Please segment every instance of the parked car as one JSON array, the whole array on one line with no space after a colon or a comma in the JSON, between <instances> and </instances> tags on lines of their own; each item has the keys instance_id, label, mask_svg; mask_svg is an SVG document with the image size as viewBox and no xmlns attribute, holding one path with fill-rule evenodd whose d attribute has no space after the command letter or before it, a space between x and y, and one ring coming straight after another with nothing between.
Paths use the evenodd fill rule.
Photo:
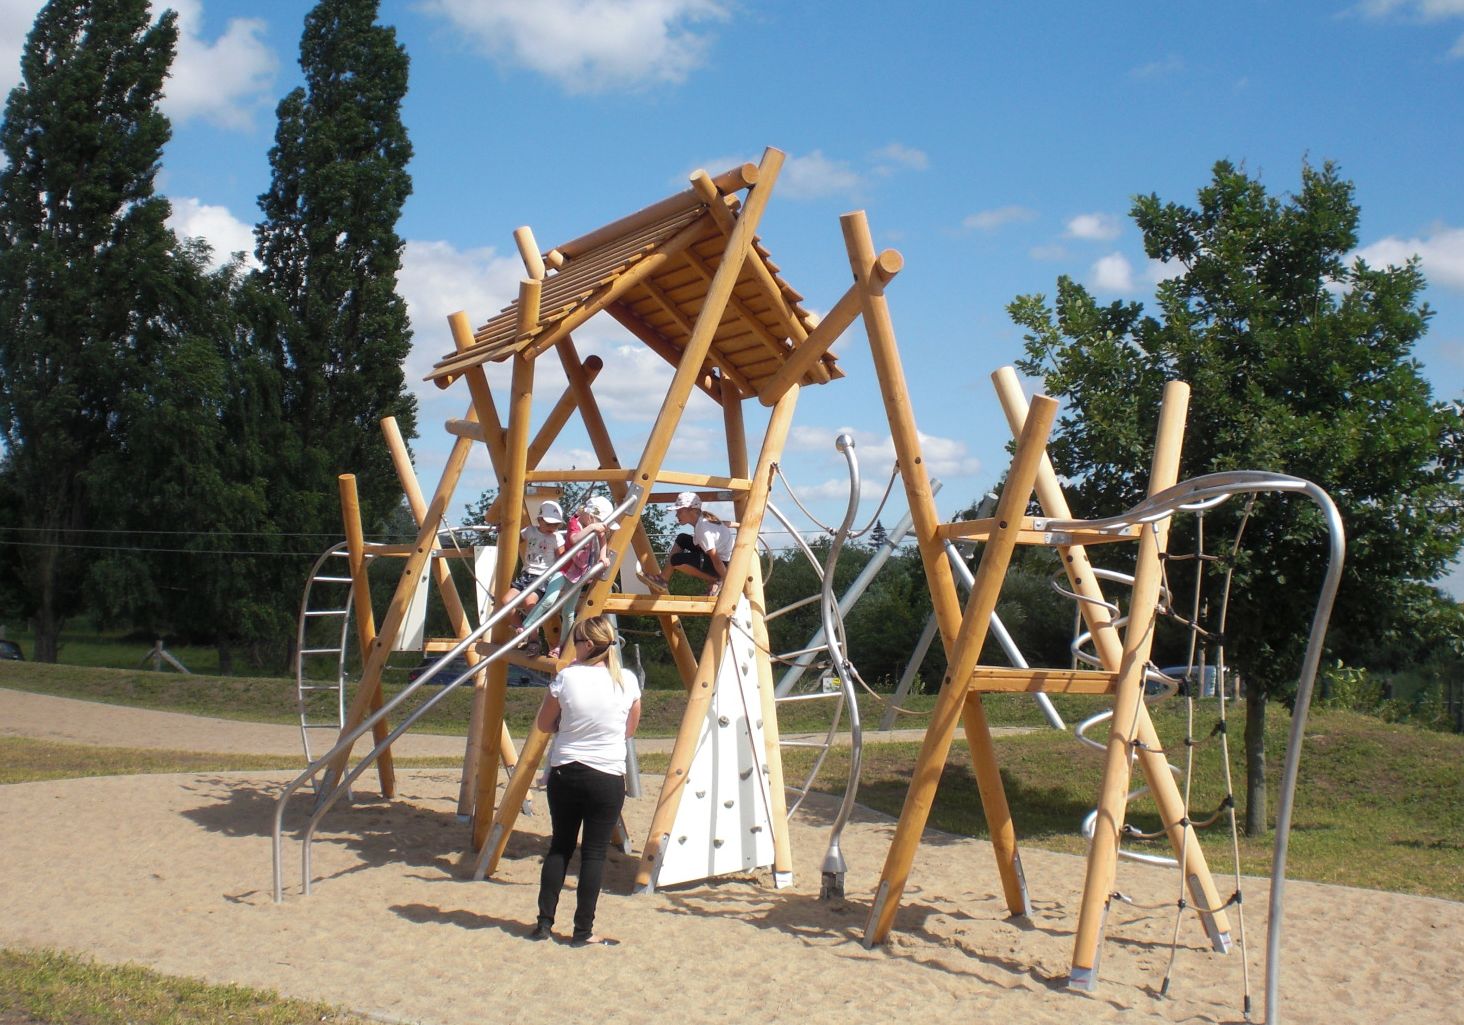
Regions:
<instances>
[{"instance_id":1,"label":"parked car","mask_svg":"<svg viewBox=\"0 0 1464 1025\"><path fill-rule=\"evenodd\" d=\"M0 660L11 660L24 661L24 656L19 644L13 641L4 640L0 640Z\"/></svg>"},{"instance_id":2,"label":"parked car","mask_svg":"<svg viewBox=\"0 0 1464 1025\"><path fill-rule=\"evenodd\" d=\"M1203 666L1203 677L1200 666L1193 667L1180 665L1161 668L1161 673L1180 681L1178 692L1180 696L1214 697L1216 693L1217 670L1214 665ZM1149 685L1151 694L1161 688L1156 682L1151 682ZM1202 685L1196 691L1195 682L1203 678Z\"/></svg>"}]
</instances>

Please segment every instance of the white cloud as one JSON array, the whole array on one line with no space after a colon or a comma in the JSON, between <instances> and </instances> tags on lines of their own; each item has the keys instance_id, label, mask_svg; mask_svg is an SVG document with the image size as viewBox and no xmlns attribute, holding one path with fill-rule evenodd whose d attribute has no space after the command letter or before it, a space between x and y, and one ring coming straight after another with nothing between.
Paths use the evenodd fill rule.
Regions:
<instances>
[{"instance_id":1,"label":"white cloud","mask_svg":"<svg viewBox=\"0 0 1464 1025\"><path fill-rule=\"evenodd\" d=\"M1037 215L1036 211L1020 205L1009 205L980 211L964 218L962 222L964 228L980 231L992 231L1006 224L1034 220Z\"/></svg>"},{"instance_id":2,"label":"white cloud","mask_svg":"<svg viewBox=\"0 0 1464 1025\"><path fill-rule=\"evenodd\" d=\"M1430 283L1457 290L1464 290L1464 229L1438 225L1428 237L1406 239L1390 236L1361 248L1354 254L1373 266L1401 265L1415 254L1420 258L1423 272Z\"/></svg>"},{"instance_id":3,"label":"white cloud","mask_svg":"<svg viewBox=\"0 0 1464 1025\"><path fill-rule=\"evenodd\" d=\"M714 37L698 27L710 22L723 22L729 18L728 7L717 0L539 0L531 5L518 0L426 0L419 9L442 18L486 53L504 63L524 67L554 80L568 93L583 93L642 87L656 83L678 83L703 64Z\"/></svg>"},{"instance_id":4,"label":"white cloud","mask_svg":"<svg viewBox=\"0 0 1464 1025\"><path fill-rule=\"evenodd\" d=\"M0 92L7 94L20 82L20 60L26 39L33 25L36 15L43 5L42 0L3 0L0 4Z\"/></svg>"},{"instance_id":5,"label":"white cloud","mask_svg":"<svg viewBox=\"0 0 1464 1025\"><path fill-rule=\"evenodd\" d=\"M1464 16L1464 0L1363 0L1354 10L1368 17L1383 17L1395 14L1430 21Z\"/></svg>"},{"instance_id":6,"label":"white cloud","mask_svg":"<svg viewBox=\"0 0 1464 1025\"><path fill-rule=\"evenodd\" d=\"M251 18L230 19L222 34L210 43L202 34L204 15L202 0L167 0L152 7L150 14L154 21L163 7L178 11L179 36L176 56L166 83L162 109L179 124L198 117L232 130L252 127L254 114L269 102L279 61L262 39L266 22ZM8 93L20 80L20 58L24 43L43 4L40 0L0 0L0 93Z\"/></svg>"},{"instance_id":7,"label":"white cloud","mask_svg":"<svg viewBox=\"0 0 1464 1025\"><path fill-rule=\"evenodd\" d=\"M1145 279L1151 284L1158 284L1164 281L1181 276L1188 270L1181 260L1162 260L1148 259L1146 266Z\"/></svg>"},{"instance_id":8,"label":"white cloud","mask_svg":"<svg viewBox=\"0 0 1464 1025\"><path fill-rule=\"evenodd\" d=\"M828 158L819 149L802 156L788 156L778 177L778 191L787 198L810 199L857 193L863 186L863 178L845 161Z\"/></svg>"},{"instance_id":9,"label":"white cloud","mask_svg":"<svg viewBox=\"0 0 1464 1025\"><path fill-rule=\"evenodd\" d=\"M888 176L899 170L925 171L929 164L928 155L923 151L909 147L897 142L893 142L871 154L877 175Z\"/></svg>"},{"instance_id":10,"label":"white cloud","mask_svg":"<svg viewBox=\"0 0 1464 1025\"><path fill-rule=\"evenodd\" d=\"M1133 267L1129 261L1122 253L1116 251L1101 258L1092 265L1091 271L1094 288L1102 292L1128 294L1135 290Z\"/></svg>"},{"instance_id":11,"label":"white cloud","mask_svg":"<svg viewBox=\"0 0 1464 1025\"><path fill-rule=\"evenodd\" d=\"M1066 248L1059 244L1049 244L1030 247L1028 252L1029 258L1038 261L1048 262L1061 261L1068 259L1069 254Z\"/></svg>"},{"instance_id":12,"label":"white cloud","mask_svg":"<svg viewBox=\"0 0 1464 1025\"><path fill-rule=\"evenodd\" d=\"M236 218L226 207L206 204L192 197L171 200L172 212L167 223L179 237L201 237L212 247L211 267L216 268L226 264L236 252L244 252L247 266L258 267L252 253L254 246L253 227Z\"/></svg>"},{"instance_id":13,"label":"white cloud","mask_svg":"<svg viewBox=\"0 0 1464 1025\"><path fill-rule=\"evenodd\" d=\"M1075 216L1066 223L1066 237L1088 240L1111 240L1121 233L1122 225L1119 219L1113 215L1105 213L1086 213Z\"/></svg>"},{"instance_id":14,"label":"white cloud","mask_svg":"<svg viewBox=\"0 0 1464 1025\"><path fill-rule=\"evenodd\" d=\"M176 55L166 85L161 107L175 122L182 123L198 118L227 129L246 130L253 127L255 115L270 102L278 66L277 57L262 38L267 24L258 18L230 18L223 33L211 42L202 35L204 17L202 0L166 0L162 5L178 12L178 38Z\"/></svg>"},{"instance_id":15,"label":"white cloud","mask_svg":"<svg viewBox=\"0 0 1464 1025\"><path fill-rule=\"evenodd\" d=\"M1181 72L1185 69L1185 62L1177 55L1171 54L1162 59L1132 68L1128 73L1131 78L1142 79L1164 77Z\"/></svg>"},{"instance_id":16,"label":"white cloud","mask_svg":"<svg viewBox=\"0 0 1464 1025\"><path fill-rule=\"evenodd\" d=\"M892 435L872 432L849 426L839 427L796 425L791 431L785 447L791 451L821 453L843 462L835 447L835 440L839 434L848 434L853 440L866 488L884 484L895 461L895 452ZM964 441L917 432L927 473L934 477L970 476L979 473L982 465L978 458L970 454ZM831 497L848 495L846 477L843 485Z\"/></svg>"}]
</instances>

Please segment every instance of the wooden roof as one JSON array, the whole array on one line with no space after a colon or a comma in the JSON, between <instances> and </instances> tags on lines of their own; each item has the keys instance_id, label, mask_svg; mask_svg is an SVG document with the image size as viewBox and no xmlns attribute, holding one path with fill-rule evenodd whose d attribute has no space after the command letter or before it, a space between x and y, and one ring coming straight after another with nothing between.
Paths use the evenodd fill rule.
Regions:
<instances>
[{"instance_id":1,"label":"wooden roof","mask_svg":"<svg viewBox=\"0 0 1464 1025\"><path fill-rule=\"evenodd\" d=\"M756 182L756 166L748 164L710 180L717 188L713 198L707 185L667 199L544 254L549 271L542 281L536 316L522 308L524 296L475 330L473 345L443 357L426 378L444 386L469 367L505 360L519 352L536 358L597 312L606 311L651 349L676 366L706 299L709 284L722 258L738 204L736 193ZM783 366L797 344L818 322L800 304L803 297L783 280L760 240L756 238L708 350L707 364L737 384L744 396L752 395ZM843 376L833 355L826 354L800 379L803 384L822 383Z\"/></svg>"}]
</instances>

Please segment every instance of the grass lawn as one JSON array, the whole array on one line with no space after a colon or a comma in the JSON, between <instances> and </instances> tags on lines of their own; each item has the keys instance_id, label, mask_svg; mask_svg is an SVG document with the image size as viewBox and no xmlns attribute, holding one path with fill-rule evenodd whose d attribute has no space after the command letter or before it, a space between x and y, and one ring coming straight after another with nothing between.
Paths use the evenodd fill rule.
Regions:
<instances>
[{"instance_id":1,"label":"grass lawn","mask_svg":"<svg viewBox=\"0 0 1464 1025\"><path fill-rule=\"evenodd\" d=\"M161 974L131 965L111 966L56 951L0 950L0 1022L4 1025L42 1025L49 1022L70 1025L178 1025L182 1023L230 1023L234 1025L296 1025L305 1021L337 1025L367 1025L371 1021L323 1004L281 998L277 994L233 985L220 986Z\"/></svg>"},{"instance_id":2,"label":"grass lawn","mask_svg":"<svg viewBox=\"0 0 1464 1025\"><path fill-rule=\"evenodd\" d=\"M0 662L0 687L113 704L249 721L294 725L298 722L296 688L293 679L202 676L163 672L27 662ZM466 683L449 694L413 728L420 732L465 736L472 703L472 692ZM686 699L682 691L648 690L643 697L642 735L653 737L675 736ZM778 721L787 732L816 732L827 728L832 709L829 702L801 702L783 706ZM529 727L544 693L541 687L511 687L507 689L507 720L511 731L520 737ZM316 691L315 722L335 715L334 697ZM866 696L860 703L865 723L877 721L884 709L878 700ZM401 691L405 683L388 681L384 687L388 699ZM430 683L408 702L426 700L437 689ZM923 727L925 716L917 715L896 725ZM921 696L911 703L928 710L934 697Z\"/></svg>"}]
</instances>

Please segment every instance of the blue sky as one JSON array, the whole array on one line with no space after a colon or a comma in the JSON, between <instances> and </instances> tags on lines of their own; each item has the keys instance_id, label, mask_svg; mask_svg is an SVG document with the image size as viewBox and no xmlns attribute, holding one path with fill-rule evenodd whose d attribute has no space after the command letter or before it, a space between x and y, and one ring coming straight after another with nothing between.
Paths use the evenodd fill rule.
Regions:
<instances>
[{"instance_id":1,"label":"blue sky","mask_svg":"<svg viewBox=\"0 0 1464 1025\"><path fill-rule=\"evenodd\" d=\"M1421 255L1436 318L1417 354L1440 399L1464 396L1464 123L1464 0L1182 3L773 3L762 0L384 0L379 18L395 27L413 62L405 116L414 147L414 190L398 229L408 243L399 288L408 301L416 337L408 374L421 400L418 472L430 488L450 442L440 423L465 411L467 395L420 385L421 374L450 347L444 317L460 308L479 324L512 299L521 268L510 233L528 223L545 249L681 189L698 166L716 173L776 145L789 155L760 232L787 280L821 313L843 293L849 274L837 217L850 209L867 209L877 246L899 248L906 266L888 292L914 406L945 513L980 496L1004 469L1006 432L988 375L1021 355L1021 338L1004 309L1018 293L1051 293L1060 273L1081 280L1102 299L1149 300L1157 275L1126 212L1138 192L1189 203L1221 157L1241 164L1277 194L1297 188L1301 163L1334 160L1354 183L1362 212L1360 252L1377 264ZM182 233L206 236L220 252L250 248L279 98L295 84L305 0L178 0L183 39L166 105L175 125L160 179ZM847 430L857 439L872 505L889 472L890 442L862 332L856 323L836 349L848 378L804 392L785 470L826 520L840 515L846 485L833 437ZM608 363L598 385L623 459L637 452L671 371L609 324L592 325L578 340ZM691 407L668 464L723 473L719 418L708 404ZM0 0L0 87L9 90L38 0ZM584 437L567 433L546 466L591 463ZM458 508L490 481L485 454L460 487ZM558 395L558 376L545 366L538 394Z\"/></svg>"}]
</instances>

